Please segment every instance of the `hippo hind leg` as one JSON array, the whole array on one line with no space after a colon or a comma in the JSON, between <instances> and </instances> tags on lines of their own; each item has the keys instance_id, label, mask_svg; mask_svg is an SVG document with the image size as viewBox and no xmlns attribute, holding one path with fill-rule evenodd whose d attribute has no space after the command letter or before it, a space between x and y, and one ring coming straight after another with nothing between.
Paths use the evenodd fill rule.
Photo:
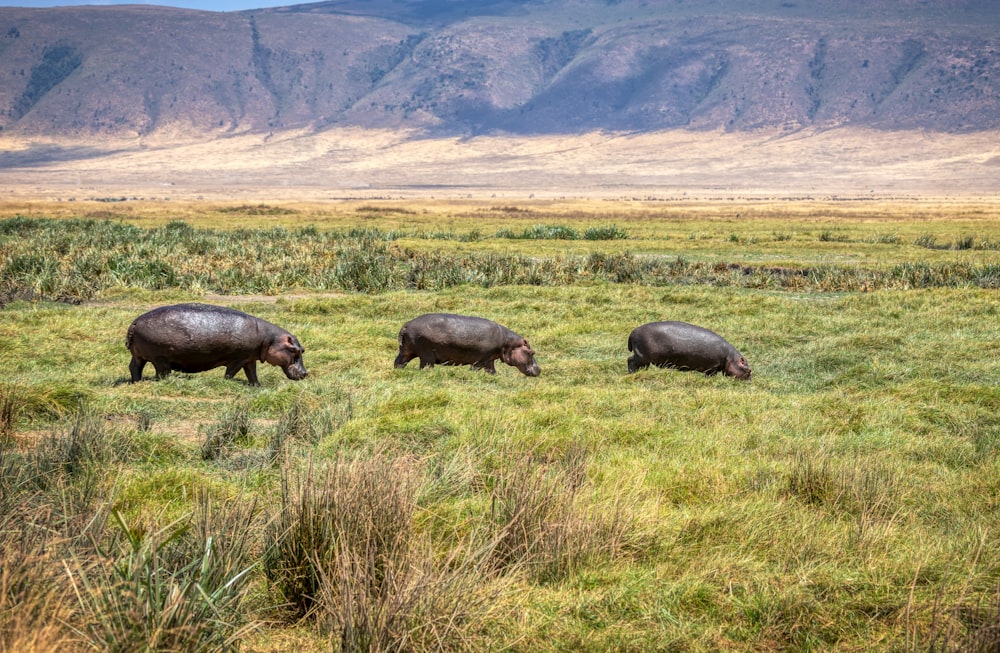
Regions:
<instances>
[{"instance_id":1,"label":"hippo hind leg","mask_svg":"<svg viewBox=\"0 0 1000 653\"><path fill-rule=\"evenodd\" d=\"M399 351L394 363L394 368L403 368L410 361L417 356L411 339L404 328L400 333L398 339Z\"/></svg>"},{"instance_id":2,"label":"hippo hind leg","mask_svg":"<svg viewBox=\"0 0 1000 653\"><path fill-rule=\"evenodd\" d=\"M399 352L394 362L394 368L403 368L411 360L415 357L414 352L408 347L402 344L401 343Z\"/></svg>"},{"instance_id":3,"label":"hippo hind leg","mask_svg":"<svg viewBox=\"0 0 1000 653\"><path fill-rule=\"evenodd\" d=\"M141 381L142 377L142 373L147 361L137 357L134 353L129 365L130 375L131 378L130 383L135 383Z\"/></svg>"}]
</instances>

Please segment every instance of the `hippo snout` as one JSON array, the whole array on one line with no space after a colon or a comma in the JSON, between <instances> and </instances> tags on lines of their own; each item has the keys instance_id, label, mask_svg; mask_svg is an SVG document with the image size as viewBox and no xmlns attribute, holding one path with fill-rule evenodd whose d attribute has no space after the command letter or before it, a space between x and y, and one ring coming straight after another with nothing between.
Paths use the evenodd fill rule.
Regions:
<instances>
[{"instance_id":1,"label":"hippo snout","mask_svg":"<svg viewBox=\"0 0 1000 653\"><path fill-rule=\"evenodd\" d=\"M540 375L540 368L537 363L533 363L522 371L527 376L532 377L536 377Z\"/></svg>"},{"instance_id":2,"label":"hippo snout","mask_svg":"<svg viewBox=\"0 0 1000 653\"><path fill-rule=\"evenodd\" d=\"M299 364L288 366L283 368L284 373L290 380L302 380L308 376L308 372L303 364L299 363Z\"/></svg>"}]
</instances>

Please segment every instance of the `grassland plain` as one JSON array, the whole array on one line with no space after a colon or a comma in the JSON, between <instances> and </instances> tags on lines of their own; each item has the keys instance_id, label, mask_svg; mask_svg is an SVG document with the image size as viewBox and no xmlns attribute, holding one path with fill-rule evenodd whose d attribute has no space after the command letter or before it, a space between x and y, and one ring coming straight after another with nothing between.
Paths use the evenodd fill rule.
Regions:
<instances>
[{"instance_id":1,"label":"grassland plain","mask_svg":"<svg viewBox=\"0 0 1000 653\"><path fill-rule=\"evenodd\" d=\"M990 650L1000 625L1000 514L1000 218L991 205L779 204L664 206L608 203L431 204L151 205L130 202L25 204L0 207L2 391L0 395L0 535L5 574L0 601L0 650L130 648L126 630L158 650L305 650L883 650ZM133 317L156 305L188 300L224 303L291 329L305 345L309 378L295 384L271 367L261 370L262 389L223 379L221 370L129 385L124 333ZM543 373L535 380L501 364L495 377L451 367L392 369L398 327L429 310L476 314L504 323L530 339ZM661 369L626 375L626 336L638 323L673 318L710 326L743 351L755 371L752 383ZM66 627L39 627L38 613L60 616ZM362 529L350 514L370 516Z\"/></svg>"}]
</instances>

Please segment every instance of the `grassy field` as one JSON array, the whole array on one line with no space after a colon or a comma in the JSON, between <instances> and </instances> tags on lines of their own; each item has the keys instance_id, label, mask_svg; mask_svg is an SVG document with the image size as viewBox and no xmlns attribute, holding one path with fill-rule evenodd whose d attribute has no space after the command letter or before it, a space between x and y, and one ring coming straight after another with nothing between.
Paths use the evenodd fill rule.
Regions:
<instances>
[{"instance_id":1,"label":"grassy field","mask_svg":"<svg viewBox=\"0 0 1000 653\"><path fill-rule=\"evenodd\" d=\"M483 650L872 651L993 650L1000 638L1000 207L986 204L779 203L668 205L633 202L525 202L501 205L473 201L243 205L160 203L28 203L0 205L0 438L0 651L53 650ZM264 365L259 389L214 372L129 384L125 331L133 318L152 307L182 301L206 301L245 310L291 330L305 346L309 378L295 383ZM528 337L543 373L532 380L501 364L495 377L458 367L393 369L398 328L408 319L431 310L482 315ZM664 318L709 326L738 347L754 369L753 382L656 369L626 374L626 336L637 325Z\"/></svg>"}]
</instances>

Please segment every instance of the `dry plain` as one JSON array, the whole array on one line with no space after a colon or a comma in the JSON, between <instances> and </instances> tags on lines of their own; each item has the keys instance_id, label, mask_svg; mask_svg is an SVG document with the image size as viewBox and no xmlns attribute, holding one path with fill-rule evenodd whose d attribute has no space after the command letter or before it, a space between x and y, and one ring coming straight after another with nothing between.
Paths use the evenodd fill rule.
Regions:
<instances>
[{"instance_id":1,"label":"dry plain","mask_svg":"<svg viewBox=\"0 0 1000 653\"><path fill-rule=\"evenodd\" d=\"M952 134L843 129L742 132L675 131L649 134L607 133L530 137L490 135L461 138L433 138L411 133L349 129L229 135L205 141L181 134L113 141L98 139L63 141L0 136L0 188L7 197L59 199L124 196L229 199L333 199L345 197L576 197L680 199L691 198L858 198L956 197L995 198L1000 191L1000 137L996 132Z\"/></svg>"}]
</instances>

